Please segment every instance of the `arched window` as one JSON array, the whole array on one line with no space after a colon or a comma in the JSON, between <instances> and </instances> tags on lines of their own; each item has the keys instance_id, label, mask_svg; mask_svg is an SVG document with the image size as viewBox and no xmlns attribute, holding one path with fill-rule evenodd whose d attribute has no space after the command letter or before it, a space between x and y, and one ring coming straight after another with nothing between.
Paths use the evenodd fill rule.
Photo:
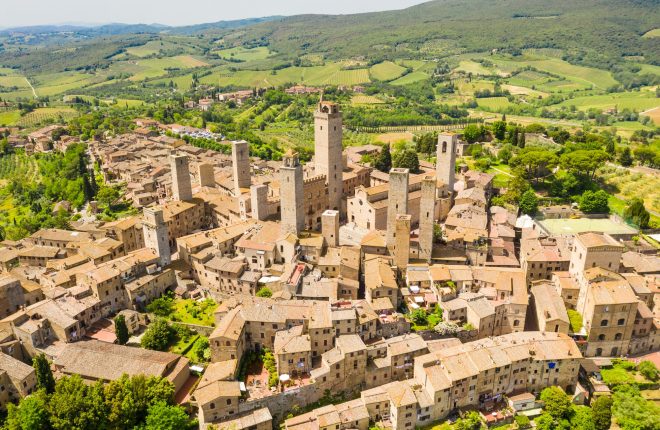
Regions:
<instances>
[{"instance_id":1,"label":"arched window","mask_svg":"<svg viewBox=\"0 0 660 430\"><path fill-rule=\"evenodd\" d=\"M519 322L520 324L519 320L515 319L513 324L515 328L516 327L519 326Z\"/></svg>"},{"instance_id":2,"label":"arched window","mask_svg":"<svg viewBox=\"0 0 660 430\"><path fill-rule=\"evenodd\" d=\"M596 351L595 355L597 356L601 356L602 354L602 348L597 348Z\"/></svg>"},{"instance_id":3,"label":"arched window","mask_svg":"<svg viewBox=\"0 0 660 430\"><path fill-rule=\"evenodd\" d=\"M622 333L616 333L614 339L615 340L621 340L622 338Z\"/></svg>"},{"instance_id":4,"label":"arched window","mask_svg":"<svg viewBox=\"0 0 660 430\"><path fill-rule=\"evenodd\" d=\"M617 324L620 326L626 325L625 324L625 319L622 318L618 320Z\"/></svg>"},{"instance_id":5,"label":"arched window","mask_svg":"<svg viewBox=\"0 0 660 430\"><path fill-rule=\"evenodd\" d=\"M607 319L603 319L600 324L601 327L604 327L608 325L608 321Z\"/></svg>"},{"instance_id":6,"label":"arched window","mask_svg":"<svg viewBox=\"0 0 660 430\"><path fill-rule=\"evenodd\" d=\"M443 141L442 146L442 153L446 153L447 149L447 142L445 141Z\"/></svg>"},{"instance_id":7,"label":"arched window","mask_svg":"<svg viewBox=\"0 0 660 430\"><path fill-rule=\"evenodd\" d=\"M598 337L599 342L600 341L604 341L605 340L605 336L604 334L600 334Z\"/></svg>"}]
</instances>

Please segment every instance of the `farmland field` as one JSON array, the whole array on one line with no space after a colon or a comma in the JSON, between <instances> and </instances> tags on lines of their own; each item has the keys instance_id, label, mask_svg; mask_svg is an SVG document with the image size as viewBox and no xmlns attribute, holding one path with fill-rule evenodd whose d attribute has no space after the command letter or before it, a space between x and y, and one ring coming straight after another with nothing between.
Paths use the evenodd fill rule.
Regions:
<instances>
[{"instance_id":1,"label":"farmland field","mask_svg":"<svg viewBox=\"0 0 660 430\"><path fill-rule=\"evenodd\" d=\"M566 100L555 107L564 107L574 106L579 109L586 110L590 108L605 109L617 107L617 109L622 109L627 108L638 111L643 111L660 106L660 101L655 97L655 93L642 91L638 92L617 93L579 97Z\"/></svg>"},{"instance_id":2,"label":"farmland field","mask_svg":"<svg viewBox=\"0 0 660 430\"><path fill-rule=\"evenodd\" d=\"M267 47L258 47L250 49L241 46L237 47L218 51L214 51L221 57L227 59L234 59L247 62L257 60L262 60L267 58L272 55Z\"/></svg>"},{"instance_id":3,"label":"farmland field","mask_svg":"<svg viewBox=\"0 0 660 430\"><path fill-rule=\"evenodd\" d=\"M20 118L20 112L17 110L11 110L7 111L3 110L0 110L0 126L7 126L14 125Z\"/></svg>"},{"instance_id":4,"label":"farmland field","mask_svg":"<svg viewBox=\"0 0 660 430\"><path fill-rule=\"evenodd\" d=\"M322 86L323 85L355 85L370 82L368 69L362 69L342 70L342 63L330 63L324 66L302 67L291 67L275 71L263 71L241 70L235 72L219 71L202 78L200 82L217 84L224 86L234 85L240 87L267 87L293 83Z\"/></svg>"},{"instance_id":5,"label":"farmland field","mask_svg":"<svg viewBox=\"0 0 660 430\"><path fill-rule=\"evenodd\" d=\"M17 125L23 127L33 127L44 124L50 121L64 122L59 119L61 118L64 120L70 119L78 115L78 112L73 109L67 108L40 108L23 116L14 123Z\"/></svg>"},{"instance_id":6,"label":"farmland field","mask_svg":"<svg viewBox=\"0 0 660 430\"><path fill-rule=\"evenodd\" d=\"M507 98L508 97L493 97L489 98L483 98L477 99L477 102L480 107L486 110L494 110L496 111L507 107L511 104Z\"/></svg>"},{"instance_id":7,"label":"farmland field","mask_svg":"<svg viewBox=\"0 0 660 430\"><path fill-rule=\"evenodd\" d=\"M385 103L385 102L377 97L368 95L359 94L353 96L351 101L353 105L366 104L381 104Z\"/></svg>"},{"instance_id":8,"label":"farmland field","mask_svg":"<svg viewBox=\"0 0 660 430\"><path fill-rule=\"evenodd\" d=\"M656 28L656 29L651 30L644 34L642 37L647 38L653 38L660 37L660 28Z\"/></svg>"},{"instance_id":9,"label":"farmland field","mask_svg":"<svg viewBox=\"0 0 660 430\"><path fill-rule=\"evenodd\" d=\"M207 66L208 64L189 55L180 55L182 56L169 57L157 59L152 59L133 61L124 61L113 64L110 69L113 73L128 73L132 74L130 81L140 81L148 78L152 78L162 76L166 74L168 69L186 69Z\"/></svg>"},{"instance_id":10,"label":"farmland field","mask_svg":"<svg viewBox=\"0 0 660 430\"><path fill-rule=\"evenodd\" d=\"M460 61L459 66L457 70L476 75L492 75L494 72L488 69L481 64L474 61L468 60L463 60L465 61Z\"/></svg>"},{"instance_id":11,"label":"farmland field","mask_svg":"<svg viewBox=\"0 0 660 430\"><path fill-rule=\"evenodd\" d=\"M158 54L161 50L164 51L172 49L176 49L181 47L181 45L167 41L153 40L155 41L150 41L143 45L127 48L126 51L128 54L139 57L146 57L151 55Z\"/></svg>"},{"instance_id":12,"label":"farmland field","mask_svg":"<svg viewBox=\"0 0 660 430\"><path fill-rule=\"evenodd\" d=\"M377 80L384 81L390 81L398 78L407 70L401 66L389 61L384 61L386 62L379 63L371 67L370 70L371 77Z\"/></svg>"},{"instance_id":13,"label":"farmland field","mask_svg":"<svg viewBox=\"0 0 660 430\"><path fill-rule=\"evenodd\" d=\"M423 72L419 71L415 71L402 77L391 82L391 84L396 85L406 85L424 80L428 79L429 75Z\"/></svg>"},{"instance_id":14,"label":"farmland field","mask_svg":"<svg viewBox=\"0 0 660 430\"><path fill-rule=\"evenodd\" d=\"M660 212L660 175L637 173L623 168L607 167L601 174L602 180L607 184L614 187L618 190L615 194L619 199L628 200L634 197L638 197L643 199L647 208L652 211L656 212Z\"/></svg>"}]
</instances>

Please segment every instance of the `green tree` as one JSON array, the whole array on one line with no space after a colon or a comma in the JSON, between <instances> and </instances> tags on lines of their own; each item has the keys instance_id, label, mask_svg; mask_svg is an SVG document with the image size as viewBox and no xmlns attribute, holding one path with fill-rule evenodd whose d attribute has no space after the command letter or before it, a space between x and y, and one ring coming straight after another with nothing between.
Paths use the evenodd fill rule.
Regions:
<instances>
[{"instance_id":1,"label":"green tree","mask_svg":"<svg viewBox=\"0 0 660 430\"><path fill-rule=\"evenodd\" d=\"M577 175L584 175L593 180L596 172L598 168L603 166L610 158L609 154L601 150L575 150L577 151L567 152L561 156L560 163L563 168Z\"/></svg>"},{"instance_id":2,"label":"green tree","mask_svg":"<svg viewBox=\"0 0 660 430\"><path fill-rule=\"evenodd\" d=\"M538 199L533 189L529 189L523 193L521 197L518 205L522 213L529 215L533 215L537 212L538 208Z\"/></svg>"},{"instance_id":3,"label":"green tree","mask_svg":"<svg viewBox=\"0 0 660 430\"><path fill-rule=\"evenodd\" d=\"M629 221L633 223L642 229L648 228L649 224L650 217L650 213L645 209L644 203L642 199L636 197L631 200L628 205L624 211L624 218Z\"/></svg>"},{"instance_id":4,"label":"green tree","mask_svg":"<svg viewBox=\"0 0 660 430\"><path fill-rule=\"evenodd\" d=\"M513 167L520 167L524 172L526 178L537 180L558 164L559 160L557 156L554 152L537 147L528 147L520 150L517 156L513 157L510 161L510 165Z\"/></svg>"},{"instance_id":5,"label":"green tree","mask_svg":"<svg viewBox=\"0 0 660 430\"><path fill-rule=\"evenodd\" d=\"M92 385L85 384L80 376L76 375L59 379L54 392L50 398L48 408L52 428L56 430L69 430L73 429L88 430L102 429L106 427L108 414L103 395L103 383L100 381Z\"/></svg>"},{"instance_id":6,"label":"green tree","mask_svg":"<svg viewBox=\"0 0 660 430\"><path fill-rule=\"evenodd\" d=\"M152 323L145 332L141 340L141 346L147 349L162 351L166 350L174 335L173 330L164 319L158 319Z\"/></svg>"},{"instance_id":7,"label":"green tree","mask_svg":"<svg viewBox=\"0 0 660 430\"><path fill-rule=\"evenodd\" d=\"M505 121L495 121L492 125L493 134L495 138L501 141L505 139L507 124Z\"/></svg>"},{"instance_id":8,"label":"green tree","mask_svg":"<svg viewBox=\"0 0 660 430\"><path fill-rule=\"evenodd\" d=\"M474 124L469 124L463 131L463 137L468 143L472 143L476 142L481 139L482 135L482 129L478 126Z\"/></svg>"},{"instance_id":9,"label":"green tree","mask_svg":"<svg viewBox=\"0 0 660 430\"><path fill-rule=\"evenodd\" d=\"M607 396L599 396L592 404L593 415L595 430L608 430L611 425L612 410L611 412L613 402L611 397Z\"/></svg>"},{"instance_id":10,"label":"green tree","mask_svg":"<svg viewBox=\"0 0 660 430\"><path fill-rule=\"evenodd\" d=\"M634 150L634 156L641 164L645 165L647 164L652 165L653 161L656 156L656 152L652 148L644 146L640 146Z\"/></svg>"},{"instance_id":11,"label":"green tree","mask_svg":"<svg viewBox=\"0 0 660 430\"><path fill-rule=\"evenodd\" d=\"M381 150L374 164L374 168L382 172L389 173L392 167L392 159L389 145L385 145Z\"/></svg>"},{"instance_id":12,"label":"green tree","mask_svg":"<svg viewBox=\"0 0 660 430\"><path fill-rule=\"evenodd\" d=\"M393 162L393 166L397 168L405 168L409 169L411 173L415 173L419 172L419 162L417 153L413 150L409 149L405 149L396 153Z\"/></svg>"},{"instance_id":13,"label":"green tree","mask_svg":"<svg viewBox=\"0 0 660 430\"><path fill-rule=\"evenodd\" d=\"M33 368L35 369L36 383L36 389L43 389L47 394L51 394L55 389L55 382L51 368L48 360L44 354L37 354L33 359Z\"/></svg>"},{"instance_id":14,"label":"green tree","mask_svg":"<svg viewBox=\"0 0 660 430\"><path fill-rule=\"evenodd\" d=\"M623 166L627 167L632 165L633 161L631 151L629 147L625 147L622 151L619 157L619 163Z\"/></svg>"},{"instance_id":15,"label":"green tree","mask_svg":"<svg viewBox=\"0 0 660 430\"><path fill-rule=\"evenodd\" d=\"M263 287L259 289L256 294L257 297L268 298L272 297L272 291L267 287Z\"/></svg>"},{"instance_id":16,"label":"green tree","mask_svg":"<svg viewBox=\"0 0 660 430\"><path fill-rule=\"evenodd\" d=\"M146 308L147 312L152 313L158 316L162 317L166 317L172 314L174 310L174 306L172 298L166 295L165 295L152 301Z\"/></svg>"},{"instance_id":17,"label":"green tree","mask_svg":"<svg viewBox=\"0 0 660 430\"><path fill-rule=\"evenodd\" d=\"M18 405L11 403L8 404L7 413L7 418L3 428L7 430L43 430L50 429L49 416L47 408L48 398L44 390L40 390L35 393L21 400Z\"/></svg>"},{"instance_id":18,"label":"green tree","mask_svg":"<svg viewBox=\"0 0 660 430\"><path fill-rule=\"evenodd\" d=\"M102 186L98 192L96 198L100 203L105 205L109 207L113 204L119 199L120 195L118 190L113 187Z\"/></svg>"},{"instance_id":19,"label":"green tree","mask_svg":"<svg viewBox=\"0 0 660 430\"><path fill-rule=\"evenodd\" d=\"M146 419L146 425L145 430L183 430L197 428L197 424L196 421L191 420L182 407L174 405L168 405L166 402L160 401L149 407Z\"/></svg>"},{"instance_id":20,"label":"green tree","mask_svg":"<svg viewBox=\"0 0 660 430\"><path fill-rule=\"evenodd\" d=\"M540 399L544 402L544 410L556 420L568 417L571 410L571 406L572 404L570 399L560 387L553 386L543 389L540 395Z\"/></svg>"},{"instance_id":21,"label":"green tree","mask_svg":"<svg viewBox=\"0 0 660 430\"><path fill-rule=\"evenodd\" d=\"M137 375L132 377L123 374L122 377L107 384L104 391L108 422L110 428L134 428L145 421L150 406L159 402L172 403L174 396L174 385L164 378Z\"/></svg>"},{"instance_id":22,"label":"green tree","mask_svg":"<svg viewBox=\"0 0 660 430\"><path fill-rule=\"evenodd\" d=\"M414 324L420 326L424 326L428 324L428 318L427 314L425 310L420 308L415 310L411 312L411 319Z\"/></svg>"},{"instance_id":23,"label":"green tree","mask_svg":"<svg viewBox=\"0 0 660 430\"><path fill-rule=\"evenodd\" d=\"M194 344L193 350L195 357L200 361L207 361L210 357L210 344L208 338L201 336L198 341Z\"/></svg>"},{"instance_id":24,"label":"green tree","mask_svg":"<svg viewBox=\"0 0 660 430\"><path fill-rule=\"evenodd\" d=\"M570 420L569 420L571 429L578 430L596 430L595 426L594 417L593 413L591 408L584 406L575 406L572 411L570 415Z\"/></svg>"},{"instance_id":25,"label":"green tree","mask_svg":"<svg viewBox=\"0 0 660 430\"><path fill-rule=\"evenodd\" d=\"M129 334L127 325L125 319L124 315L118 315L114 318L115 332L119 345L125 345L129 339Z\"/></svg>"},{"instance_id":26,"label":"green tree","mask_svg":"<svg viewBox=\"0 0 660 430\"><path fill-rule=\"evenodd\" d=\"M613 397L612 415L616 418L618 426L624 430L657 430L660 426L660 407L652 402L645 399L640 395L639 388L633 384L626 384L615 387Z\"/></svg>"},{"instance_id":27,"label":"green tree","mask_svg":"<svg viewBox=\"0 0 660 430\"><path fill-rule=\"evenodd\" d=\"M478 430L486 428L486 427L479 413L475 411L470 411L464 415L461 419L457 420L455 426L456 430Z\"/></svg>"},{"instance_id":28,"label":"green tree","mask_svg":"<svg viewBox=\"0 0 660 430\"><path fill-rule=\"evenodd\" d=\"M599 190L595 192L588 190L583 193L580 199L580 203L579 204L580 210L586 213L609 213L609 207L608 202L609 196L604 190Z\"/></svg>"},{"instance_id":29,"label":"green tree","mask_svg":"<svg viewBox=\"0 0 660 430\"><path fill-rule=\"evenodd\" d=\"M658 380L660 376L659 372L657 368L653 362L645 360L638 364L637 369L645 378L649 380L654 382Z\"/></svg>"}]
</instances>

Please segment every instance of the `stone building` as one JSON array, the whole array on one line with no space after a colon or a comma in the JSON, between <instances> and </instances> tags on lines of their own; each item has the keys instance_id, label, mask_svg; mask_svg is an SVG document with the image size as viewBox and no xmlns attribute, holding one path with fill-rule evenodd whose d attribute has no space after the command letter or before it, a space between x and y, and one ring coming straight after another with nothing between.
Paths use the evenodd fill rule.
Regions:
<instances>
[{"instance_id":1,"label":"stone building","mask_svg":"<svg viewBox=\"0 0 660 430\"><path fill-rule=\"evenodd\" d=\"M386 241L388 248L394 247L396 242L395 237L396 223L397 215L404 215L408 214L409 169L393 168L390 172L390 177L388 198L387 221L387 232Z\"/></svg>"},{"instance_id":2,"label":"stone building","mask_svg":"<svg viewBox=\"0 0 660 430\"><path fill-rule=\"evenodd\" d=\"M248 142L244 141L234 141L232 144L232 164L233 168L234 190L235 195L239 196L247 189L251 187L250 163Z\"/></svg>"},{"instance_id":3,"label":"stone building","mask_svg":"<svg viewBox=\"0 0 660 430\"><path fill-rule=\"evenodd\" d=\"M170 168L172 176L172 196L174 200L184 201L188 201L192 199L192 189L190 175L188 155L176 155L172 154L170 158Z\"/></svg>"},{"instance_id":4,"label":"stone building","mask_svg":"<svg viewBox=\"0 0 660 430\"><path fill-rule=\"evenodd\" d=\"M321 100L314 115L315 123L315 171L317 175L325 175L328 193L328 209L341 210L342 206L343 178L342 141L343 137L342 120L342 115L337 104L326 101Z\"/></svg>"},{"instance_id":5,"label":"stone building","mask_svg":"<svg viewBox=\"0 0 660 430\"><path fill-rule=\"evenodd\" d=\"M537 330L549 332L569 333L570 323L565 305L562 298L552 284L546 281L541 281L534 284L531 288L532 304L531 308L533 311L534 320Z\"/></svg>"},{"instance_id":6,"label":"stone building","mask_svg":"<svg viewBox=\"0 0 660 430\"><path fill-rule=\"evenodd\" d=\"M305 217L303 205L304 196L303 187L303 171L296 153L289 152L283 156L283 164L280 169L281 181L282 186L280 187L282 231L292 233L297 235L304 230L305 224Z\"/></svg>"},{"instance_id":7,"label":"stone building","mask_svg":"<svg viewBox=\"0 0 660 430\"><path fill-rule=\"evenodd\" d=\"M418 240L419 246L418 259L429 262L432 255L434 236L434 231L436 212L436 205L437 181L434 176L426 176L422 182L419 221L419 231Z\"/></svg>"},{"instance_id":8,"label":"stone building","mask_svg":"<svg viewBox=\"0 0 660 430\"><path fill-rule=\"evenodd\" d=\"M143 234L145 243L145 247L155 250L160 260L160 265L165 266L171 262L171 252L167 226L164 219L163 210L160 208L144 208L142 227L143 225Z\"/></svg>"}]
</instances>

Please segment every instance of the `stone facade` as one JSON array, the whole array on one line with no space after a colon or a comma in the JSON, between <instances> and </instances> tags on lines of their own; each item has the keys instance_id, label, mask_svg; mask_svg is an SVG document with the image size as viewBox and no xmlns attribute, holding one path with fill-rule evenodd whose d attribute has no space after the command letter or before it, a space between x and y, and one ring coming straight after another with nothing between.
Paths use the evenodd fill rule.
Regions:
<instances>
[{"instance_id":1,"label":"stone facade","mask_svg":"<svg viewBox=\"0 0 660 430\"><path fill-rule=\"evenodd\" d=\"M343 179L342 178L343 171L342 148L343 131L342 126L342 116L338 106L334 103L321 100L314 115L315 123L315 169L317 175L325 175L328 192L328 209L341 210L342 206Z\"/></svg>"},{"instance_id":2,"label":"stone facade","mask_svg":"<svg viewBox=\"0 0 660 430\"><path fill-rule=\"evenodd\" d=\"M282 231L297 234L304 230L305 226L304 200L303 183L303 171L298 159L298 155L294 153L287 153L283 159L283 164L280 169L281 183L280 193L281 203L281 213Z\"/></svg>"},{"instance_id":3,"label":"stone facade","mask_svg":"<svg viewBox=\"0 0 660 430\"><path fill-rule=\"evenodd\" d=\"M250 163L248 142L244 141L234 141L232 144L232 158L233 174L235 195L241 195L243 189L250 188L251 183L250 172Z\"/></svg>"},{"instance_id":4,"label":"stone facade","mask_svg":"<svg viewBox=\"0 0 660 430\"><path fill-rule=\"evenodd\" d=\"M158 208L144 208L144 214L143 227L145 246L156 251L159 257L162 266L168 265L171 261L171 251L168 238L168 230L164 218L162 209Z\"/></svg>"},{"instance_id":5,"label":"stone facade","mask_svg":"<svg viewBox=\"0 0 660 430\"><path fill-rule=\"evenodd\" d=\"M172 196L174 200L184 201L188 201L192 199L192 189L190 175L188 155L172 155L170 158L170 168L172 175Z\"/></svg>"},{"instance_id":6,"label":"stone facade","mask_svg":"<svg viewBox=\"0 0 660 430\"><path fill-rule=\"evenodd\" d=\"M395 245L396 216L400 214L408 214L408 200L409 178L409 169L403 169L395 168L390 171L390 178L388 199L387 222L387 229L386 243L389 249Z\"/></svg>"}]
</instances>

